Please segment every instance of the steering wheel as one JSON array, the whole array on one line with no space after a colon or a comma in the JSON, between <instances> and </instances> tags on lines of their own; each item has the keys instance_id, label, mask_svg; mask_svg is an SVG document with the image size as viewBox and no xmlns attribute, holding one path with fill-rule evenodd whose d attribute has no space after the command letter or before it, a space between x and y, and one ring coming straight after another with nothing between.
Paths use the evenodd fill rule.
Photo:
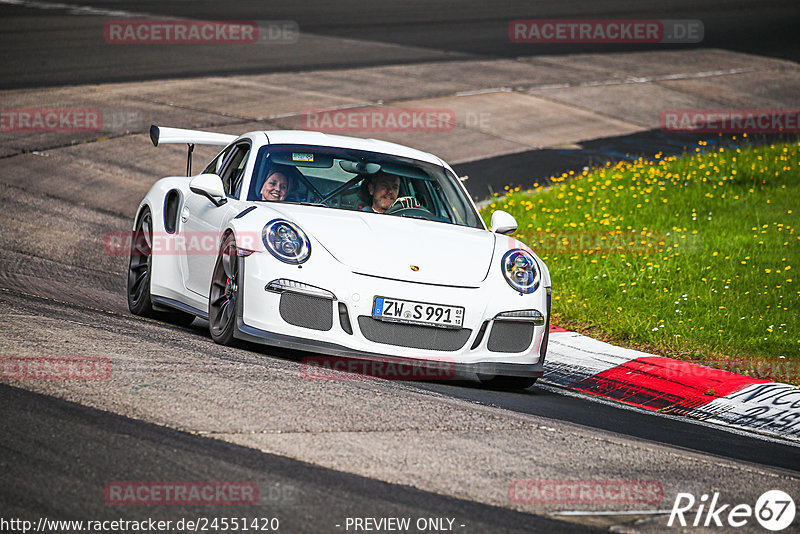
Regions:
<instances>
[{"instance_id":1,"label":"steering wheel","mask_svg":"<svg viewBox=\"0 0 800 534\"><path fill-rule=\"evenodd\" d=\"M395 203L384 213L388 215L397 215L402 216L423 218L429 220L435 220L435 218L429 210L421 207L405 207L403 204Z\"/></svg>"}]
</instances>

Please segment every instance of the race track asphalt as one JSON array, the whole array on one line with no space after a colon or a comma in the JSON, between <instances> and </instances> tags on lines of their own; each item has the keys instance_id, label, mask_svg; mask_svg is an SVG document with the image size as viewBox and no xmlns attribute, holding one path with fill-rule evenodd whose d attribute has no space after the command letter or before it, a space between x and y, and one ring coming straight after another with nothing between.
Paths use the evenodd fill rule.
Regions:
<instances>
[{"instance_id":1,"label":"race track asphalt","mask_svg":"<svg viewBox=\"0 0 800 534\"><path fill-rule=\"evenodd\" d=\"M131 316L124 302L126 259L103 251L103 236L128 229L136 206L156 175L164 175L184 158L181 151L148 147L144 129L99 140L82 136L4 137L0 177L5 193L0 199L0 356L108 358L114 369L110 379L98 382L5 381L0 387L1 516L70 519L277 516L284 532L346 532L341 526L346 517L452 517L468 532L568 531L615 527L660 533L676 493L723 491L730 502L752 502L767 489L779 488L800 496L800 447L595 401L539 385L526 392L494 392L469 383L410 383L386 381L314 381L302 377L301 354L254 347L234 349L213 345L202 320L186 328ZM301 77L325 68L333 86L349 83L338 69L508 58L544 54L648 52L653 46L566 46L522 47L509 43L505 33L509 19L578 17L701 19L707 34L702 45L672 45L669 50L688 52L705 47L798 61L800 45L796 38L800 9L796 2L636 2L548 2L533 6L517 3L381 1L365 11L361 2L236 3L222 13L219 2L32 2L0 3L0 85L7 97L22 102L41 88L92 84L85 97L106 96L111 103L127 87L106 84L164 79L206 80L234 75L290 72ZM121 14L204 19L294 20L305 35L297 45L248 47L121 48L102 41L103 25ZM630 153L646 155L697 141L650 131L603 137L572 147L531 149L456 164L477 198L501 187ZM247 480L257 483L262 499L250 507L110 506L103 499L103 486L114 481ZM509 484L516 480L656 480L664 487L664 499L646 506L612 503L530 505L509 499ZM228 111L215 115L204 106L176 105L151 86L149 96L133 95L155 116L232 131L256 121ZM776 83L772 93L792 97L797 87ZM399 90L375 85L375 95ZM490 76L472 83L495 87ZM550 515L564 511L583 512L568 517ZM771 72L794 72L778 63ZM425 86L427 80L410 78L407 83ZM314 90L329 82L319 75ZM93 6L96 14L70 6Z\"/></svg>"}]
</instances>

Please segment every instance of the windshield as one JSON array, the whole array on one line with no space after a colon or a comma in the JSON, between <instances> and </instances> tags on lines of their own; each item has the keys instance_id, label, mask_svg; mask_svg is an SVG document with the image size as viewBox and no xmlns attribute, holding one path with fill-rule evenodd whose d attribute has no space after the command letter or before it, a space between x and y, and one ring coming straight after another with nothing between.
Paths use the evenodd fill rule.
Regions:
<instances>
[{"instance_id":1,"label":"windshield","mask_svg":"<svg viewBox=\"0 0 800 534\"><path fill-rule=\"evenodd\" d=\"M440 165L379 153L339 148L296 145L269 145L260 149L256 160L247 200L260 201L277 201L319 205L332 208L410 217L479 228L483 228L477 214L453 175Z\"/></svg>"}]
</instances>

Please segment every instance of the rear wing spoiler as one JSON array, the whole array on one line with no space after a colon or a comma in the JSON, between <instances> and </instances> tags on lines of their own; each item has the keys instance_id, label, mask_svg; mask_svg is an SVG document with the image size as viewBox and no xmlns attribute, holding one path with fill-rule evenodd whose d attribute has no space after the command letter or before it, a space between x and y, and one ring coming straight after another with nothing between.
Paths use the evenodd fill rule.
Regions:
<instances>
[{"instance_id":1,"label":"rear wing spoiler","mask_svg":"<svg viewBox=\"0 0 800 534\"><path fill-rule=\"evenodd\" d=\"M150 130L150 137L153 145L157 147L161 144L174 144L185 143L188 145L187 166L187 176L191 176L191 162L193 149L196 144L226 146L235 140L238 137L234 135L185 129L162 127L151 125Z\"/></svg>"},{"instance_id":2,"label":"rear wing spoiler","mask_svg":"<svg viewBox=\"0 0 800 534\"><path fill-rule=\"evenodd\" d=\"M232 135L194 130L164 127L160 127L155 125L151 125L150 130L150 137L153 143L156 148L160 144L174 144L179 143L226 146L235 140L236 136Z\"/></svg>"}]
</instances>

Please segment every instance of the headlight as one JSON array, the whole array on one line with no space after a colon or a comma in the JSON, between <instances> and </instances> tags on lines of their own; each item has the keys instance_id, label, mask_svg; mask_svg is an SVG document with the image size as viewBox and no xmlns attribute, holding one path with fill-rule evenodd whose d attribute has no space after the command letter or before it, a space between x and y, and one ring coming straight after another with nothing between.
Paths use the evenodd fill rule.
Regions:
<instances>
[{"instance_id":1,"label":"headlight","mask_svg":"<svg viewBox=\"0 0 800 534\"><path fill-rule=\"evenodd\" d=\"M266 247L270 252L274 256L280 260L292 264L299 264L304 262L309 258L311 251L310 243L308 238L300 228L291 222L281 219L274 219L265 226L262 233L262 239Z\"/></svg>"},{"instance_id":2,"label":"headlight","mask_svg":"<svg viewBox=\"0 0 800 534\"><path fill-rule=\"evenodd\" d=\"M516 249L507 252L503 257L501 264L504 277L511 287L522 293L532 293L538 288L541 276L539 268L533 256L524 250Z\"/></svg>"}]
</instances>

